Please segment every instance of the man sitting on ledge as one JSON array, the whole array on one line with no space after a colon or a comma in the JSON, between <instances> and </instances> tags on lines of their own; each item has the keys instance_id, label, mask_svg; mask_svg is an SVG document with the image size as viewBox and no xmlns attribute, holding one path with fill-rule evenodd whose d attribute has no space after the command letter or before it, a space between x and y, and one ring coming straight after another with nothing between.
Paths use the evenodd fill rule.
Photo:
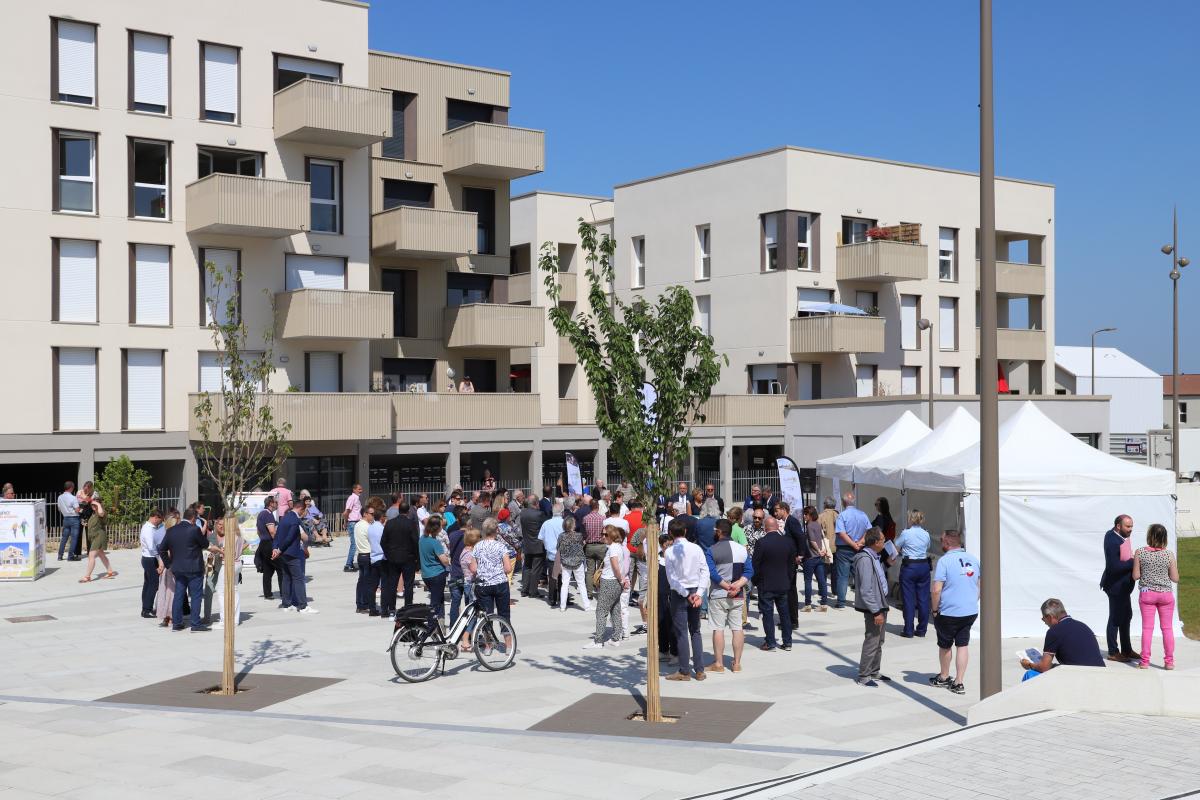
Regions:
<instances>
[{"instance_id":1,"label":"man sitting on ledge","mask_svg":"<svg viewBox=\"0 0 1200 800\"><path fill-rule=\"evenodd\" d=\"M1060 665L1105 667L1095 635L1087 625L1070 617L1060 600L1051 597L1041 604L1042 620L1049 628L1046 635L1041 659L1036 663L1024 658L1020 663L1026 670L1022 680L1027 680L1051 669L1056 656Z\"/></svg>"}]
</instances>

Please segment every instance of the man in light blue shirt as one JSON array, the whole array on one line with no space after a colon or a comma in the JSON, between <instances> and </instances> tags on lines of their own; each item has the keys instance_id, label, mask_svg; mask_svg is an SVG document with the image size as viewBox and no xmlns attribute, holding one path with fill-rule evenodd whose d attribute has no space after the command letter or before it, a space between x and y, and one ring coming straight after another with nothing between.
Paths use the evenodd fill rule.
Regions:
<instances>
[{"instance_id":1,"label":"man in light blue shirt","mask_svg":"<svg viewBox=\"0 0 1200 800\"><path fill-rule=\"evenodd\" d=\"M539 528L538 538L543 544L545 551L546 578L548 591L547 596L548 605L553 608L557 605L559 598L559 579L554 578L554 569L557 553L557 542L563 531L563 519L560 515L549 517ZM566 511L562 513L570 513Z\"/></svg>"},{"instance_id":2,"label":"man in light blue shirt","mask_svg":"<svg viewBox=\"0 0 1200 800\"><path fill-rule=\"evenodd\" d=\"M63 527L57 561L63 560L64 550L71 558L77 540L81 534L80 504L77 497L74 493L75 486L72 481L67 481L64 486L64 490L57 499L57 503L63 522Z\"/></svg>"},{"instance_id":3,"label":"man in light blue shirt","mask_svg":"<svg viewBox=\"0 0 1200 800\"><path fill-rule=\"evenodd\" d=\"M897 538L894 543L902 558L899 578L904 607L903 611L904 627L901 635L906 638L926 636L930 611L930 582L931 570L929 554L930 534L922 527L925 520L923 512L913 509L908 516L908 526Z\"/></svg>"},{"instance_id":4,"label":"man in light blue shirt","mask_svg":"<svg viewBox=\"0 0 1200 800\"><path fill-rule=\"evenodd\" d=\"M834 608L842 609L846 607L846 597L849 581L849 576L854 555L862 548L862 539L871 526L868 516L855 506L855 495L847 491L843 497L844 510L838 515L835 527L836 542L835 557L835 589L837 600Z\"/></svg>"},{"instance_id":5,"label":"man in light blue shirt","mask_svg":"<svg viewBox=\"0 0 1200 800\"><path fill-rule=\"evenodd\" d=\"M946 530L941 537L941 544L944 554L938 562L933 579L932 601L939 652L940 671L938 675L930 678L930 685L945 687L957 694L966 693L962 681L966 673L969 657L970 632L979 610L980 565L977 557L967 552L962 546L962 536L958 530ZM955 649L956 677L952 680L948 676L952 645Z\"/></svg>"}]
</instances>

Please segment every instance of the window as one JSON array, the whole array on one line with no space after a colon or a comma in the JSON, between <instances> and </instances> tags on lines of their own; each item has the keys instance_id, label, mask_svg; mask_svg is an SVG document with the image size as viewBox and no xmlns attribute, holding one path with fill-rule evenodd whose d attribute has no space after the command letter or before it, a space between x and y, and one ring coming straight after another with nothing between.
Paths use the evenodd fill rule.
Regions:
<instances>
[{"instance_id":1,"label":"window","mask_svg":"<svg viewBox=\"0 0 1200 800\"><path fill-rule=\"evenodd\" d=\"M382 291L392 292L393 337L412 338L417 336L418 304L417 284L418 274L416 270L382 269L380 287Z\"/></svg>"},{"instance_id":2,"label":"window","mask_svg":"<svg viewBox=\"0 0 1200 800\"><path fill-rule=\"evenodd\" d=\"M437 391L433 379L436 362L432 359L403 359L383 358L382 369L385 391L403 392L412 390L422 392Z\"/></svg>"},{"instance_id":3,"label":"window","mask_svg":"<svg viewBox=\"0 0 1200 800\"><path fill-rule=\"evenodd\" d=\"M463 379L470 379L476 392L495 393L497 389L497 362L493 359L477 359L465 358L463 365Z\"/></svg>"},{"instance_id":4,"label":"window","mask_svg":"<svg viewBox=\"0 0 1200 800\"><path fill-rule=\"evenodd\" d=\"M52 99L62 102L92 106L96 105L97 26L90 23L52 19L52 33L53 53L51 66L52 78Z\"/></svg>"},{"instance_id":5,"label":"window","mask_svg":"<svg viewBox=\"0 0 1200 800\"><path fill-rule=\"evenodd\" d=\"M166 326L171 324L171 248L165 245L133 244L131 248L130 309L130 323L138 325Z\"/></svg>"},{"instance_id":6,"label":"window","mask_svg":"<svg viewBox=\"0 0 1200 800\"><path fill-rule=\"evenodd\" d=\"M203 392L218 393L231 385L227 369L223 371L219 352L203 352L198 352L199 370L198 391ZM242 351L243 363L254 363L264 355L261 351ZM265 380L259 390L265 390Z\"/></svg>"},{"instance_id":7,"label":"window","mask_svg":"<svg viewBox=\"0 0 1200 800\"><path fill-rule=\"evenodd\" d=\"M877 365L868 365L860 364L856 366L856 392L858 397L869 397L874 396L876 388L877 370Z\"/></svg>"},{"instance_id":8,"label":"window","mask_svg":"<svg viewBox=\"0 0 1200 800\"><path fill-rule=\"evenodd\" d=\"M913 366L901 366L901 385L900 387L902 395L916 395L920 393L919 376L919 367Z\"/></svg>"},{"instance_id":9,"label":"window","mask_svg":"<svg viewBox=\"0 0 1200 800\"><path fill-rule=\"evenodd\" d=\"M957 281L957 249L956 245L957 229L939 227L939 279L943 281Z\"/></svg>"},{"instance_id":10,"label":"window","mask_svg":"<svg viewBox=\"0 0 1200 800\"><path fill-rule=\"evenodd\" d=\"M409 206L429 208L434 208L434 184L394 179L383 179L383 209L387 210L400 206Z\"/></svg>"},{"instance_id":11,"label":"window","mask_svg":"<svg viewBox=\"0 0 1200 800\"><path fill-rule=\"evenodd\" d=\"M958 349L957 340L957 331L958 303L957 298L947 297L940 297L939 302L939 325L940 349L944 351L953 351Z\"/></svg>"},{"instance_id":12,"label":"window","mask_svg":"<svg viewBox=\"0 0 1200 800\"><path fill-rule=\"evenodd\" d=\"M393 135L382 142L381 156L388 158L415 160L415 121L408 117L414 113L416 95L404 92L392 91L392 113Z\"/></svg>"},{"instance_id":13,"label":"window","mask_svg":"<svg viewBox=\"0 0 1200 800\"><path fill-rule=\"evenodd\" d=\"M867 241L867 231L876 225L874 220L859 218L843 217L842 226L842 244L853 244Z\"/></svg>"},{"instance_id":14,"label":"window","mask_svg":"<svg viewBox=\"0 0 1200 800\"><path fill-rule=\"evenodd\" d=\"M93 214L97 213L96 192L96 139L95 134L54 130L53 135L55 139L54 152L56 160L56 180L54 188L54 210L64 212Z\"/></svg>"},{"instance_id":15,"label":"window","mask_svg":"<svg viewBox=\"0 0 1200 800\"><path fill-rule=\"evenodd\" d=\"M821 365L817 363L797 363L797 384L795 396L799 400L812 400L821 399L822 395L821 380Z\"/></svg>"},{"instance_id":16,"label":"window","mask_svg":"<svg viewBox=\"0 0 1200 800\"><path fill-rule=\"evenodd\" d=\"M920 345L918 323L920 316L920 297L915 295L901 295L900 300L901 322L901 347L905 350L920 350Z\"/></svg>"},{"instance_id":17,"label":"window","mask_svg":"<svg viewBox=\"0 0 1200 800\"><path fill-rule=\"evenodd\" d=\"M342 392L342 354L338 352L305 352L305 384L307 392Z\"/></svg>"},{"instance_id":18,"label":"window","mask_svg":"<svg viewBox=\"0 0 1200 800\"><path fill-rule=\"evenodd\" d=\"M342 290L346 289L346 259L342 257L321 256L298 254L285 254L285 291L290 291L308 288Z\"/></svg>"},{"instance_id":19,"label":"window","mask_svg":"<svg viewBox=\"0 0 1200 800\"><path fill-rule=\"evenodd\" d=\"M311 185L311 198L310 202L311 214L310 230L314 232L341 233L342 218L341 203L342 188L341 183L341 162L337 161L316 159L306 159L307 178Z\"/></svg>"},{"instance_id":20,"label":"window","mask_svg":"<svg viewBox=\"0 0 1200 800\"><path fill-rule=\"evenodd\" d=\"M453 130L459 127L476 122L485 123L503 123L503 119L497 118L506 116L505 111L492 105L454 99L447 99L447 123L446 130Z\"/></svg>"},{"instance_id":21,"label":"window","mask_svg":"<svg viewBox=\"0 0 1200 800\"><path fill-rule=\"evenodd\" d=\"M855 305L868 314L875 315L879 315L878 302L878 293L873 291L856 291Z\"/></svg>"},{"instance_id":22,"label":"window","mask_svg":"<svg viewBox=\"0 0 1200 800\"><path fill-rule=\"evenodd\" d=\"M809 215L804 213L796 215L797 229L797 268L801 270L813 270L813 263L810 257L810 243L811 219Z\"/></svg>"},{"instance_id":23,"label":"window","mask_svg":"<svg viewBox=\"0 0 1200 800\"><path fill-rule=\"evenodd\" d=\"M781 394L783 390L779 377L779 368L776 364L750 365L750 394Z\"/></svg>"},{"instance_id":24,"label":"window","mask_svg":"<svg viewBox=\"0 0 1200 800\"><path fill-rule=\"evenodd\" d=\"M1188 414L1187 401L1179 401L1179 420L1180 424L1186 424L1188 420L1187 414Z\"/></svg>"},{"instance_id":25,"label":"window","mask_svg":"<svg viewBox=\"0 0 1200 800\"><path fill-rule=\"evenodd\" d=\"M123 400L123 430L161 430L163 426L163 400L164 391L163 350L128 349L123 351L124 371Z\"/></svg>"},{"instance_id":26,"label":"window","mask_svg":"<svg viewBox=\"0 0 1200 800\"><path fill-rule=\"evenodd\" d=\"M275 90L279 91L303 79L310 79L337 83L341 83L341 65L336 63L276 54L275 69Z\"/></svg>"},{"instance_id":27,"label":"window","mask_svg":"<svg viewBox=\"0 0 1200 800\"><path fill-rule=\"evenodd\" d=\"M169 109L170 59L170 39L166 36L130 31L130 51L129 110L166 115Z\"/></svg>"},{"instance_id":28,"label":"window","mask_svg":"<svg viewBox=\"0 0 1200 800\"><path fill-rule=\"evenodd\" d=\"M697 273L697 279L702 280L706 280L711 278L711 226L707 225L697 227L698 260Z\"/></svg>"},{"instance_id":29,"label":"window","mask_svg":"<svg viewBox=\"0 0 1200 800\"><path fill-rule=\"evenodd\" d=\"M491 189L464 187L463 192L463 207L465 211L477 213L477 243L476 252L480 254L494 254L496 245L495 238L495 191Z\"/></svg>"},{"instance_id":30,"label":"window","mask_svg":"<svg viewBox=\"0 0 1200 800\"><path fill-rule=\"evenodd\" d=\"M704 333L710 336L712 335L711 314L711 296L704 295L702 296L696 296L697 318L697 325Z\"/></svg>"},{"instance_id":31,"label":"window","mask_svg":"<svg viewBox=\"0 0 1200 800\"><path fill-rule=\"evenodd\" d=\"M130 197L130 217L146 219L168 219L170 215L169 196L169 142L130 139L130 176L131 180Z\"/></svg>"},{"instance_id":32,"label":"window","mask_svg":"<svg viewBox=\"0 0 1200 800\"><path fill-rule=\"evenodd\" d=\"M53 262L53 307L52 319L57 322L94 323L98 322L97 313L98 274L97 263L97 242L84 240L56 239L52 241Z\"/></svg>"},{"instance_id":33,"label":"window","mask_svg":"<svg viewBox=\"0 0 1200 800\"><path fill-rule=\"evenodd\" d=\"M240 251L233 250L201 248L200 255L201 284L203 288L201 317L206 327L215 323L222 325L232 321L240 316ZM221 277L219 283L207 268L208 263L213 264L215 270ZM232 310L229 300L235 300Z\"/></svg>"},{"instance_id":34,"label":"window","mask_svg":"<svg viewBox=\"0 0 1200 800\"><path fill-rule=\"evenodd\" d=\"M645 287L646 276L645 253L645 236L640 236L632 239L633 270L632 283L634 288L641 288Z\"/></svg>"},{"instance_id":35,"label":"window","mask_svg":"<svg viewBox=\"0 0 1200 800\"><path fill-rule=\"evenodd\" d=\"M958 393L958 367L940 367L940 380L939 393L945 395L954 395Z\"/></svg>"},{"instance_id":36,"label":"window","mask_svg":"<svg viewBox=\"0 0 1200 800\"><path fill-rule=\"evenodd\" d=\"M778 254L779 216L773 213L762 216L764 254L763 259L763 268L767 271L773 271L779 268Z\"/></svg>"},{"instance_id":37,"label":"window","mask_svg":"<svg viewBox=\"0 0 1200 800\"><path fill-rule=\"evenodd\" d=\"M826 289L797 288L797 311L800 316L806 316L812 314L815 307L824 306L833 302L834 290ZM822 313L824 312L824 308L818 308Z\"/></svg>"},{"instance_id":38,"label":"window","mask_svg":"<svg viewBox=\"0 0 1200 800\"><path fill-rule=\"evenodd\" d=\"M201 43L202 70L201 75L201 119L211 121L231 123L239 123L240 95L239 88L240 82L239 48L206 43Z\"/></svg>"},{"instance_id":39,"label":"window","mask_svg":"<svg viewBox=\"0 0 1200 800\"><path fill-rule=\"evenodd\" d=\"M199 179L214 173L230 174L257 177L262 177L262 167L263 157L261 153L215 148L204 147L198 149L198 158L197 175Z\"/></svg>"},{"instance_id":40,"label":"window","mask_svg":"<svg viewBox=\"0 0 1200 800\"><path fill-rule=\"evenodd\" d=\"M482 304L491 302L493 280L491 276L463 273L446 273L447 295L446 306L451 307L472 304Z\"/></svg>"},{"instance_id":41,"label":"window","mask_svg":"<svg viewBox=\"0 0 1200 800\"><path fill-rule=\"evenodd\" d=\"M52 350L55 363L54 402L54 429L58 431L93 431L97 429L97 350L93 348L79 348L63 347Z\"/></svg>"}]
</instances>

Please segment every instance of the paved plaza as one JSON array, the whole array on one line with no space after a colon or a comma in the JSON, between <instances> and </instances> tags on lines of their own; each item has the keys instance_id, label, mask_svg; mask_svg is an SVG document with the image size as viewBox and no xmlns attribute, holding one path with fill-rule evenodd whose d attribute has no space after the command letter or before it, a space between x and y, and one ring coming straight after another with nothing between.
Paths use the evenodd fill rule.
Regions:
<instances>
[{"instance_id":1,"label":"paved plaza","mask_svg":"<svg viewBox=\"0 0 1200 800\"><path fill-rule=\"evenodd\" d=\"M742 674L712 674L704 683L663 684L666 696L771 704L730 745L530 731L532 726L592 694L609 693L632 714L644 676L643 636L623 648L583 651L595 617L575 609L562 613L525 598L512 608L521 651L512 670L491 674L462 659L432 682L412 686L396 679L385 651L392 625L353 612L354 575L342 573L345 539L332 548L313 550L309 593L318 615L285 614L254 593L262 586L251 568L242 587L243 624L238 631L238 668L250 676L268 674L335 679L336 683L256 711L216 711L97 702L101 698L203 670L220 670L220 633L169 632L138 616L141 572L135 550L114 554L118 578L79 585L80 564L51 562L52 572L36 583L0 585L0 633L5 679L0 695L0 796L96 798L149 796L322 797L490 797L681 798L833 767L852 771L854 759L961 729L978 694L974 669L963 697L926 685L938 652L932 639L887 638L883 666L894 682L871 690L852 683L861 639L861 616L851 611L803 615L794 651L759 652L760 630L750 632ZM1019 752L1010 760L987 760L993 740L1029 742L1037 753L1056 741L1083 752L1112 737L1139 751L1165 741L1162 759L1191 769L1189 760L1170 756L1169 745L1200 741L1197 721L1121 719L1076 714L1028 723L1038 735L1007 737L991 725L954 734L973 737L961 773L1011 778L1040 787ZM900 758L899 772L874 778L931 797L917 758ZM770 790L799 797L842 797L857 783L796 783ZM1182 670L1200 663L1200 643L1183 640L1176 655ZM1176 772L1163 771L1163 785L1194 790ZM1010 640L1004 652L1039 641ZM1016 683L1020 671L1014 664L1005 679ZM1139 755L1126 755L1131 776ZM53 620L11 622L45 614Z\"/></svg>"}]
</instances>

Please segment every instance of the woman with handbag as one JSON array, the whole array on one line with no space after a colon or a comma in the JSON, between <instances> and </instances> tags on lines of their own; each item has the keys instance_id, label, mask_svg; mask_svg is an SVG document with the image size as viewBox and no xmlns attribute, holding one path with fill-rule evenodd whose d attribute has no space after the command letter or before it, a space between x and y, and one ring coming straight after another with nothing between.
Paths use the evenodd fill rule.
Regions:
<instances>
[{"instance_id":1,"label":"woman with handbag","mask_svg":"<svg viewBox=\"0 0 1200 800\"><path fill-rule=\"evenodd\" d=\"M591 607L586 588L586 558L583 538L578 530L575 518L567 514L563 519L563 532L557 541L556 566L560 573L559 612L565 612L568 604L570 581L574 578L579 601L585 612L591 612Z\"/></svg>"},{"instance_id":2,"label":"woman with handbag","mask_svg":"<svg viewBox=\"0 0 1200 800\"><path fill-rule=\"evenodd\" d=\"M804 605L800 608L800 612L811 612L815 609L812 604L812 583L814 576L817 582L820 604L816 609L821 612L828 612L827 598L826 559L829 555L826 541L816 508L811 505L803 509L807 539L807 551L804 555L802 564L804 580Z\"/></svg>"},{"instance_id":3,"label":"woman with handbag","mask_svg":"<svg viewBox=\"0 0 1200 800\"><path fill-rule=\"evenodd\" d=\"M623 637L622 616L620 607L622 593L628 585L628 578L623 572L622 539L622 530L610 525L604 528L604 539L607 546L602 564L594 573L591 579L596 589L596 627L593 639L583 649L594 649L618 646ZM612 634L607 644L604 640L606 625L606 620L611 620Z\"/></svg>"}]
</instances>

